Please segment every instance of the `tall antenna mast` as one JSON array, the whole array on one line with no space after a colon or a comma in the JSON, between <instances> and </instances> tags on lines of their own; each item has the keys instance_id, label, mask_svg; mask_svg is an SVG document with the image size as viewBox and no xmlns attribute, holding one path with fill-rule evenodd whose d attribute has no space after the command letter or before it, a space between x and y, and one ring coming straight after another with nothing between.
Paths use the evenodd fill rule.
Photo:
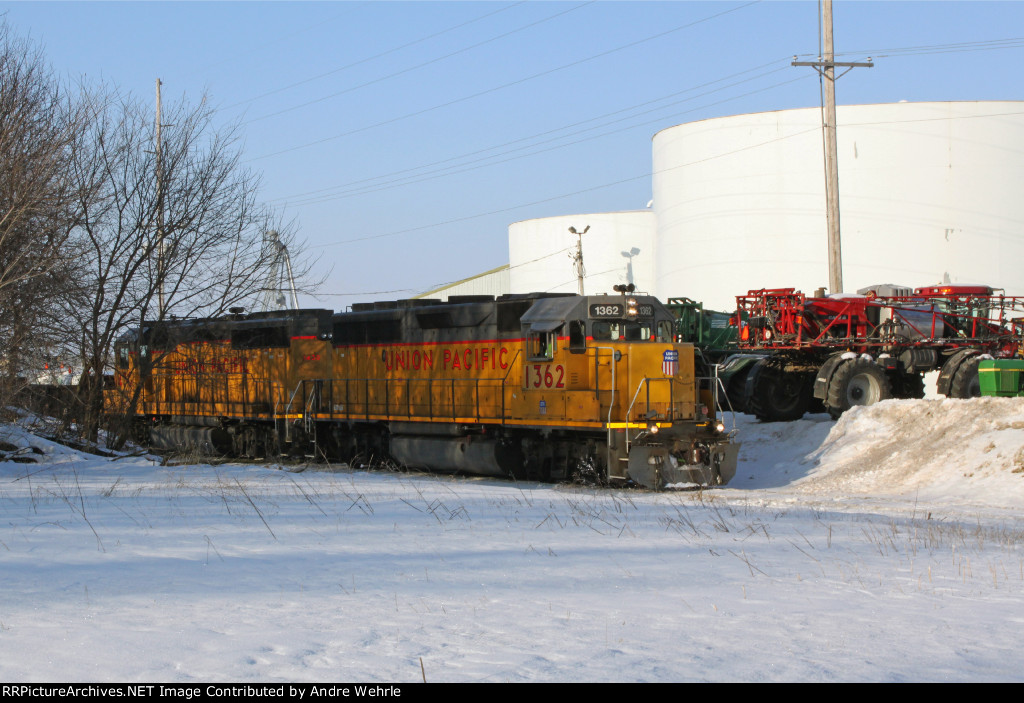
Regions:
<instances>
[{"instance_id":1,"label":"tall antenna mast","mask_svg":"<svg viewBox=\"0 0 1024 703\"><path fill-rule=\"evenodd\" d=\"M822 9L824 16L822 24L824 43L823 54L817 62L801 62L794 59L792 66L810 66L815 68L823 80L823 113L822 120L825 156L829 276L829 293L841 293L843 288L840 231L836 108L835 99L835 81L854 67L872 67L871 58L866 62L834 62L832 6L832 0L823 0ZM836 66L848 68L839 76L834 75Z\"/></svg>"},{"instance_id":2,"label":"tall antenna mast","mask_svg":"<svg viewBox=\"0 0 1024 703\"><path fill-rule=\"evenodd\" d=\"M290 309L295 310L299 309L296 288L289 254L286 246L280 239L279 233L273 229L264 233L264 244L271 251L272 261L265 285L262 306L263 311L286 310Z\"/></svg>"}]
</instances>

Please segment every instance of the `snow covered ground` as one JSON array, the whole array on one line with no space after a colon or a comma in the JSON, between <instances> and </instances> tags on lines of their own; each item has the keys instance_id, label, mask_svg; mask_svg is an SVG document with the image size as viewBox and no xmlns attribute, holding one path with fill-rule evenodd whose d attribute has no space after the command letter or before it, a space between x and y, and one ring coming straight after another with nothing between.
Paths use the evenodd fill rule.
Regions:
<instances>
[{"instance_id":1,"label":"snow covered ground","mask_svg":"<svg viewBox=\"0 0 1024 703\"><path fill-rule=\"evenodd\" d=\"M762 424L740 415L741 462L736 479L723 489L668 494L360 471L289 470L243 465L162 467L145 457L104 460L40 440L11 427L0 429L0 442L37 447L39 463L0 462L0 680L5 682L416 681L439 681L1024 681L1024 399L890 401L851 412L835 423L823 415L788 424Z\"/></svg>"}]
</instances>

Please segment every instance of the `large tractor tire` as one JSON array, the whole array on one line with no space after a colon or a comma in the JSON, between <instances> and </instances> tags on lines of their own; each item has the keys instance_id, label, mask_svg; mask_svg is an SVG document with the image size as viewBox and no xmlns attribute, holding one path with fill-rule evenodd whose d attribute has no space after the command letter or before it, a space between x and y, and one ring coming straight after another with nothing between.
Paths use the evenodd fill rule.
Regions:
<instances>
[{"instance_id":1,"label":"large tractor tire","mask_svg":"<svg viewBox=\"0 0 1024 703\"><path fill-rule=\"evenodd\" d=\"M962 361L953 375L950 383L948 396L954 398L967 399L981 396L979 373L979 364L981 360L979 356L973 356Z\"/></svg>"},{"instance_id":2,"label":"large tractor tire","mask_svg":"<svg viewBox=\"0 0 1024 703\"><path fill-rule=\"evenodd\" d=\"M981 351L973 348L964 348L954 353L946 359L941 368L936 385L937 393L953 398L970 398L980 396L980 384L977 380L977 372Z\"/></svg>"},{"instance_id":3,"label":"large tractor tire","mask_svg":"<svg viewBox=\"0 0 1024 703\"><path fill-rule=\"evenodd\" d=\"M792 421L802 418L808 408L811 397L811 381L806 373L786 371L768 358L755 363L748 376L746 399L747 410L763 422Z\"/></svg>"},{"instance_id":4,"label":"large tractor tire","mask_svg":"<svg viewBox=\"0 0 1024 703\"><path fill-rule=\"evenodd\" d=\"M743 413L749 412L747 405L748 405L745 391L747 383L747 377L749 373L749 368L731 377L726 387L726 395L730 406L734 412Z\"/></svg>"},{"instance_id":5,"label":"large tractor tire","mask_svg":"<svg viewBox=\"0 0 1024 703\"><path fill-rule=\"evenodd\" d=\"M751 412L748 407L747 396L748 377L758 360L748 357L734 356L727 359L719 371L719 377L722 381L725 388L728 405L734 412L743 413Z\"/></svg>"},{"instance_id":6,"label":"large tractor tire","mask_svg":"<svg viewBox=\"0 0 1024 703\"><path fill-rule=\"evenodd\" d=\"M860 405L870 405L892 397L890 382L883 369L872 361L862 358L846 359L836 367L828 382L828 390L824 405L833 418L838 419L841 414L852 407Z\"/></svg>"}]
</instances>

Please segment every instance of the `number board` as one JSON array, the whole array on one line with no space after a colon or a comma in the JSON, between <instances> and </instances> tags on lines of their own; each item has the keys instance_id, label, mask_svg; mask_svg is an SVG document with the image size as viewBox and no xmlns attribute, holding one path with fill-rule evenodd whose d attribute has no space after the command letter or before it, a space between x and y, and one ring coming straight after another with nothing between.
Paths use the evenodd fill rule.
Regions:
<instances>
[{"instance_id":1,"label":"number board","mask_svg":"<svg viewBox=\"0 0 1024 703\"><path fill-rule=\"evenodd\" d=\"M589 310L591 318L622 318L624 311L624 307L620 304L591 304Z\"/></svg>"},{"instance_id":2,"label":"number board","mask_svg":"<svg viewBox=\"0 0 1024 703\"><path fill-rule=\"evenodd\" d=\"M589 306L589 313L591 318L621 318L625 317L625 308L623 304L610 303L608 304L593 304ZM654 317L654 306L647 304L637 306L637 311L638 317Z\"/></svg>"}]
</instances>

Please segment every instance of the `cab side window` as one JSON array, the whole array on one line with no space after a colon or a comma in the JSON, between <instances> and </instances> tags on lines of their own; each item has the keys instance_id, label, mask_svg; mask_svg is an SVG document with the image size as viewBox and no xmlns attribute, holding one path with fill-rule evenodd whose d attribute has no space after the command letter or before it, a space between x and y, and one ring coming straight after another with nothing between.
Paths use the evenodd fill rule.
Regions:
<instances>
[{"instance_id":1,"label":"cab side window","mask_svg":"<svg viewBox=\"0 0 1024 703\"><path fill-rule=\"evenodd\" d=\"M667 321L659 321L658 325L657 342L670 342L674 341L673 327L671 322Z\"/></svg>"},{"instance_id":2,"label":"cab side window","mask_svg":"<svg viewBox=\"0 0 1024 703\"><path fill-rule=\"evenodd\" d=\"M528 358L531 360L552 360L555 350L555 336L554 332L545 332L531 332L528 336Z\"/></svg>"}]
</instances>

